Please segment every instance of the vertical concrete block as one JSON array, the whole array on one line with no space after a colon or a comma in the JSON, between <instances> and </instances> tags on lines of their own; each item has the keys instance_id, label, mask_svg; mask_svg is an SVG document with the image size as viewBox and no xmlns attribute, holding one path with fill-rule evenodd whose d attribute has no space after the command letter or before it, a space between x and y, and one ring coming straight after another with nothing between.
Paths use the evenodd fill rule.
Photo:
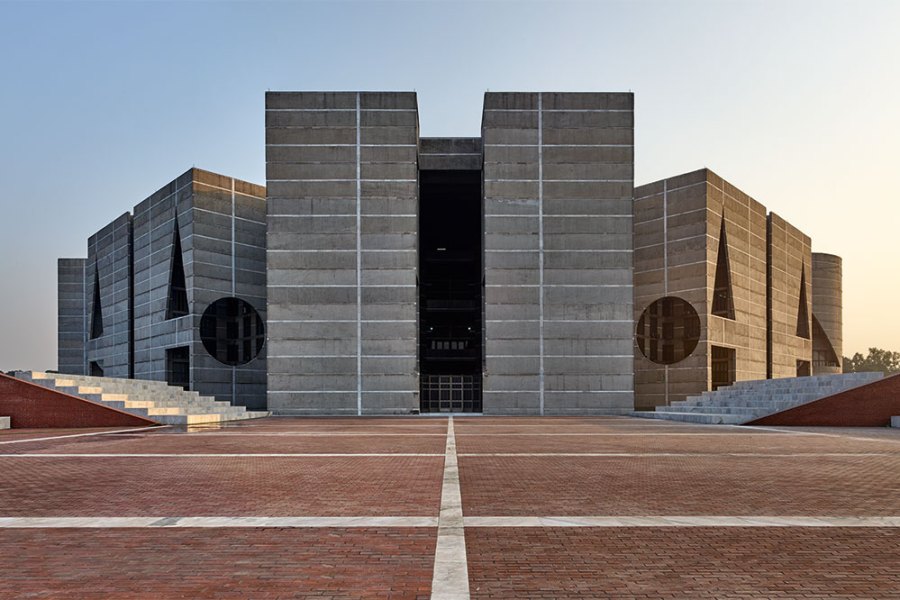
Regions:
<instances>
[{"instance_id":1,"label":"vertical concrete block","mask_svg":"<svg viewBox=\"0 0 900 600\"><path fill-rule=\"evenodd\" d=\"M486 375L484 381L484 413L573 414L619 413L633 409L633 385L631 369L621 372L621 358L631 356L633 290L629 274L632 268L631 203L633 188L633 99L631 94L486 93L481 132L484 150ZM603 377L612 370L622 376L617 379ZM532 378L522 373L523 366L530 365ZM514 380L521 389L509 388Z\"/></svg>"},{"instance_id":2,"label":"vertical concrete block","mask_svg":"<svg viewBox=\"0 0 900 600\"><path fill-rule=\"evenodd\" d=\"M416 353L416 288L414 272L395 269L391 266L414 264L417 247L417 171L418 117L415 93L311 93L276 92L266 94L266 142L268 205L268 331L272 363L268 377L268 408L282 414L366 414L407 413L418 407L418 379L414 364ZM337 387L312 378L295 377L300 364L313 359L335 359L341 370L329 376ZM371 359L393 361L394 367L384 373L365 368Z\"/></svg>"},{"instance_id":3,"label":"vertical concrete block","mask_svg":"<svg viewBox=\"0 0 900 600\"><path fill-rule=\"evenodd\" d=\"M57 369L60 373L86 375L85 347L88 333L87 325L86 259L80 258L60 258L57 264L58 288L58 364Z\"/></svg>"}]
</instances>

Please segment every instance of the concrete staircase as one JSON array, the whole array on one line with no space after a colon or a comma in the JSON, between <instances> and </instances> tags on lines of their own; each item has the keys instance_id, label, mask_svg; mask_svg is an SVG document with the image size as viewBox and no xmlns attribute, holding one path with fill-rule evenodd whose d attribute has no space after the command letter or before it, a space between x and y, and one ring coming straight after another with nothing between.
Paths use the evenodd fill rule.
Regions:
<instances>
[{"instance_id":1,"label":"concrete staircase","mask_svg":"<svg viewBox=\"0 0 900 600\"><path fill-rule=\"evenodd\" d=\"M165 382L24 371L14 372L15 377L52 389L89 400L164 424L173 425L187 425L216 423L265 417L271 413L263 411L248 411L244 406L232 406L229 402L216 400L212 397L200 396L198 392L186 391L179 387L170 386Z\"/></svg>"},{"instance_id":2,"label":"concrete staircase","mask_svg":"<svg viewBox=\"0 0 900 600\"><path fill-rule=\"evenodd\" d=\"M713 392L704 392L700 395L689 397L683 401L673 402L669 407L658 407L656 411L634 411L632 416L705 424L742 424L881 379L884 374L876 372L820 375L816 376L747 381L741 381Z\"/></svg>"}]
</instances>

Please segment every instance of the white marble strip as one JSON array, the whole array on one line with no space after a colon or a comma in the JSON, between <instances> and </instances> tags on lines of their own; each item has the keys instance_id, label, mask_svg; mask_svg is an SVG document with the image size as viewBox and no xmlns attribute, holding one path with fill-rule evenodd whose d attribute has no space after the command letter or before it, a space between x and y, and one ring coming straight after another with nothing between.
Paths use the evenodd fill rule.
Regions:
<instances>
[{"instance_id":1,"label":"white marble strip","mask_svg":"<svg viewBox=\"0 0 900 600\"><path fill-rule=\"evenodd\" d=\"M606 436L616 437L629 436L652 437L663 436L687 436L698 437L737 436L742 435L746 436L761 435L777 437L780 434L728 433L698 433L676 432L654 432L650 433L646 432L636 433L631 432L603 433L588 432L578 433L557 433L537 432L507 433L491 433L462 433L457 435L461 437L476 437L483 436L487 437L522 436L548 436L552 437L557 436L561 437L572 436L595 436L599 437Z\"/></svg>"},{"instance_id":2,"label":"white marble strip","mask_svg":"<svg viewBox=\"0 0 900 600\"><path fill-rule=\"evenodd\" d=\"M781 428L777 427L752 426L740 425L731 425L736 429L759 430L773 432L781 434L819 436L857 441L872 442L881 442L900 443L900 438L878 437L861 437L847 434L797 430L790 427Z\"/></svg>"},{"instance_id":3,"label":"white marble strip","mask_svg":"<svg viewBox=\"0 0 900 600\"><path fill-rule=\"evenodd\" d=\"M319 113L350 112L358 111L366 112L404 112L417 113L417 109L412 109L366 108L360 108L357 102L357 108L278 108L266 108L265 112L310 112ZM314 124L307 126L274 126L278 128L293 128L316 127ZM620 112L631 112L630 110ZM359 97L359 93L357 93L357 98Z\"/></svg>"},{"instance_id":4,"label":"white marble strip","mask_svg":"<svg viewBox=\"0 0 900 600\"><path fill-rule=\"evenodd\" d=\"M438 518L432 517L413 517L405 516L383 517L373 516L333 517L165 517L0 517L0 528L110 528L179 527L214 528L239 527L277 527L300 528L331 527L437 527Z\"/></svg>"},{"instance_id":5,"label":"white marble strip","mask_svg":"<svg viewBox=\"0 0 900 600\"><path fill-rule=\"evenodd\" d=\"M379 433L357 432L245 432L201 431L192 431L191 435L202 435L203 437L216 436L230 437L239 436L261 437L270 436L325 437L339 437L343 436L350 437L445 437L446 433ZM183 433L168 433L156 435L177 436L183 436Z\"/></svg>"},{"instance_id":6,"label":"white marble strip","mask_svg":"<svg viewBox=\"0 0 900 600\"><path fill-rule=\"evenodd\" d=\"M362 243L361 220L362 216L361 165L361 95L357 91L356 95L355 118L356 150L355 199L356 217L355 221L356 245L356 280L355 284L356 292L356 371L357 387L356 391L357 411L358 416L362 415L363 376L362 359L362 265L361 257Z\"/></svg>"},{"instance_id":7,"label":"white marble strip","mask_svg":"<svg viewBox=\"0 0 900 600\"><path fill-rule=\"evenodd\" d=\"M446 447L440 513L432 585L432 600L469 600L469 588L463 517L453 420L452 415L448 420L447 440Z\"/></svg>"},{"instance_id":8,"label":"white marble strip","mask_svg":"<svg viewBox=\"0 0 900 600\"><path fill-rule=\"evenodd\" d=\"M537 114L538 122L537 126L538 140L538 233L539 279L538 284L539 292L539 413L542 417L545 412L545 398L546 386L545 363L545 277L544 273L545 265L544 213L543 208L544 200L543 196L544 188L543 159L543 115L542 94L538 93L537 98L538 103ZM486 283L485 287L493 287Z\"/></svg>"},{"instance_id":9,"label":"white marble strip","mask_svg":"<svg viewBox=\"0 0 900 600\"><path fill-rule=\"evenodd\" d=\"M465 527L888 527L892 528L900 527L900 516L716 516L553 516L487 517L464 517Z\"/></svg>"},{"instance_id":10,"label":"white marble strip","mask_svg":"<svg viewBox=\"0 0 900 600\"><path fill-rule=\"evenodd\" d=\"M332 178L330 179L268 179L269 183L333 183L366 182L377 183L392 182L415 183L419 180L415 179L395 178L373 179L339 178ZM631 181L629 180L614 180L617 181Z\"/></svg>"},{"instance_id":11,"label":"white marble strip","mask_svg":"<svg viewBox=\"0 0 900 600\"><path fill-rule=\"evenodd\" d=\"M789 458L854 457L897 457L898 453L869 453L865 452L855 453L743 453L736 452L716 453L651 452L644 453L626 452L546 452L542 453L462 453L458 456L469 457L476 456L499 457L582 457L605 458L633 457L650 458L687 457L695 457L699 458L716 457L765 458Z\"/></svg>"},{"instance_id":12,"label":"white marble strip","mask_svg":"<svg viewBox=\"0 0 900 600\"><path fill-rule=\"evenodd\" d=\"M47 441L60 439L73 438L114 434L121 433L137 433L149 430L156 430L170 427L167 425L156 426L107 431L94 432L77 434L72 434L53 436L34 438L20 439L4 441L0 441L0 444L8 444Z\"/></svg>"},{"instance_id":13,"label":"white marble strip","mask_svg":"<svg viewBox=\"0 0 900 600\"><path fill-rule=\"evenodd\" d=\"M433 517L387 516L349 517L332 516L280 517L154 517L0 517L0 529L23 528L216 528L251 527L316 528L373 527L437 527L440 519ZM462 519L466 527L713 527L869 527L900 528L900 516L704 516L562 516L466 517ZM469 597L467 578L464 592L450 593L444 585L432 589L432 598L460 599Z\"/></svg>"},{"instance_id":14,"label":"white marble strip","mask_svg":"<svg viewBox=\"0 0 900 600\"><path fill-rule=\"evenodd\" d=\"M435 453L34 453L24 454L0 454L0 458L231 458L254 457L277 458L283 457L292 458L313 458L352 457L356 458L377 457L441 457L445 454Z\"/></svg>"},{"instance_id":15,"label":"white marble strip","mask_svg":"<svg viewBox=\"0 0 900 600\"><path fill-rule=\"evenodd\" d=\"M628 432L614 433L557 433L536 432L532 433L464 433L456 434L457 437L519 437L523 436L562 437L574 436L579 437L591 437L654 436L683 436L706 437L739 436L763 436L776 438L790 435L742 433L686 433L662 432L653 434ZM218 431L195 431L190 435L233 437L237 436L262 437L268 436L326 437L445 437L445 433L385 433L353 432L251 432L226 432ZM182 433L163 433L153 435L180 436L185 435Z\"/></svg>"}]
</instances>

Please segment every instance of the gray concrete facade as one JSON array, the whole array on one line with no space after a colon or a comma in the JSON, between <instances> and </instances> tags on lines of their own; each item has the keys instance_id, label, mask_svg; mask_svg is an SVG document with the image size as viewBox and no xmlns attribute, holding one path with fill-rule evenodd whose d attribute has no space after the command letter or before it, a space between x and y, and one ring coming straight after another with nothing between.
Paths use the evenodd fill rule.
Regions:
<instances>
[{"instance_id":1,"label":"gray concrete facade","mask_svg":"<svg viewBox=\"0 0 900 600\"><path fill-rule=\"evenodd\" d=\"M85 346L87 339L87 300L85 284L86 278L86 258L59 258L57 264L58 288L58 372L68 374L86 374L85 353Z\"/></svg>"},{"instance_id":2,"label":"gray concrete facade","mask_svg":"<svg viewBox=\"0 0 900 600\"><path fill-rule=\"evenodd\" d=\"M242 365L224 365L205 350L199 334L201 317L206 309L218 299L236 297L248 302L265 319L265 224L264 187L197 169L192 169L134 207L135 329L135 377L140 379L167 380L167 350L186 346L190 357L190 390L252 408L263 408L265 404L265 348L254 360ZM188 304L187 315L167 318L169 289L174 261L176 223L182 254Z\"/></svg>"},{"instance_id":3,"label":"gray concrete facade","mask_svg":"<svg viewBox=\"0 0 900 600\"><path fill-rule=\"evenodd\" d=\"M708 168L636 187L634 204L635 272L635 323L658 299L673 297L683 300L696 311L699 321L696 346L685 356L673 361L649 358L635 345L635 407L644 410L681 401L689 396L713 389L713 348L726 348L733 353L731 375L734 381L765 379L766 375L766 210L764 206ZM726 274L729 310L715 310L716 278L720 265ZM677 343L683 332L676 328L668 342Z\"/></svg>"},{"instance_id":4,"label":"gray concrete facade","mask_svg":"<svg viewBox=\"0 0 900 600\"><path fill-rule=\"evenodd\" d=\"M770 212L768 216L767 264L768 336L768 378L806 376L811 375L812 349L812 258L810 237L775 213Z\"/></svg>"},{"instance_id":5,"label":"gray concrete facade","mask_svg":"<svg viewBox=\"0 0 900 600\"><path fill-rule=\"evenodd\" d=\"M632 363L631 202L633 186L633 95L627 94L488 93L485 97L481 140L468 138L419 139L416 96L412 93L358 93L268 92L266 102L269 340L268 408L282 414L364 414L405 413L419 409L417 345L417 209L419 171L483 171L484 231L484 412L511 414L621 413L633 407Z\"/></svg>"},{"instance_id":6,"label":"gray concrete facade","mask_svg":"<svg viewBox=\"0 0 900 600\"><path fill-rule=\"evenodd\" d=\"M486 93L483 113L485 242L485 342L484 413L501 414L601 414L628 411L633 407L632 341L632 274L633 95L629 93Z\"/></svg>"},{"instance_id":7,"label":"gray concrete facade","mask_svg":"<svg viewBox=\"0 0 900 600\"><path fill-rule=\"evenodd\" d=\"M812 364L813 374L841 373L843 357L842 300L842 258L831 254L812 252L812 349L813 353Z\"/></svg>"},{"instance_id":8,"label":"gray concrete facade","mask_svg":"<svg viewBox=\"0 0 900 600\"><path fill-rule=\"evenodd\" d=\"M484 97L480 138L421 138L415 92L267 92L265 99L266 188L192 168L89 238L87 258L59 260L59 368L66 372L169 381L223 400L284 415L371 415L453 411L519 415L618 414L670 404L691 395L739 381L839 371L841 344L840 258L811 254L810 238L708 168L634 188L634 97L626 93L487 92Z\"/></svg>"},{"instance_id":9,"label":"gray concrete facade","mask_svg":"<svg viewBox=\"0 0 900 600\"><path fill-rule=\"evenodd\" d=\"M417 171L418 117L415 93L341 92L269 92L266 98L268 328L268 408L281 414L358 414L407 413L418 408L416 267L417 253Z\"/></svg>"},{"instance_id":10,"label":"gray concrete facade","mask_svg":"<svg viewBox=\"0 0 900 600\"><path fill-rule=\"evenodd\" d=\"M98 373L97 368L101 369L103 375L110 377L132 377L132 357L133 341L131 326L132 311L131 294L131 235L132 221L130 213L125 213L88 238L88 249L85 274L85 285L87 292L87 323L88 337L86 345L86 374Z\"/></svg>"},{"instance_id":11,"label":"gray concrete facade","mask_svg":"<svg viewBox=\"0 0 900 600\"><path fill-rule=\"evenodd\" d=\"M638 187L635 191L635 323L657 333L659 346L679 346L690 337L694 344L681 356L647 356L636 337L635 358L635 407L643 411L674 404L693 396L738 382L810 375L813 344L816 264L811 255L810 238L747 194L706 168ZM696 331L690 336L686 322L653 312L653 305L665 298L675 298L690 305L697 314ZM840 303L840 285L823 281L822 302L830 323L835 319L827 304ZM829 270L823 260L822 273Z\"/></svg>"},{"instance_id":12,"label":"gray concrete facade","mask_svg":"<svg viewBox=\"0 0 900 600\"><path fill-rule=\"evenodd\" d=\"M183 351L186 379L183 383L192 390L250 408L265 408L266 347L248 363L228 365L207 352L201 337L201 320L207 308L219 299L238 298L253 307L264 323L266 317L265 260L265 188L198 169L191 169L134 207L133 215L124 214L89 238L88 259L67 259L59 264L60 324L59 365L65 372L91 374L92 362L96 373L108 376L173 382L170 350ZM172 286L177 264L184 273L184 303L175 312L172 307ZM94 324L94 287L98 282L102 332ZM78 327L85 339L81 370L76 372ZM81 322L77 319L79 288L83 296ZM77 268L80 260L84 263L79 287Z\"/></svg>"}]
</instances>

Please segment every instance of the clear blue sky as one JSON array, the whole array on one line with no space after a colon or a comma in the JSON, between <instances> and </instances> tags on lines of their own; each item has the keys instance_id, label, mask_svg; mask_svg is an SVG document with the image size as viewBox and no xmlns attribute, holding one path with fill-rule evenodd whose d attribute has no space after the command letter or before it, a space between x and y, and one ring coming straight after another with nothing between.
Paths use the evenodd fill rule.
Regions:
<instances>
[{"instance_id":1,"label":"clear blue sky","mask_svg":"<svg viewBox=\"0 0 900 600\"><path fill-rule=\"evenodd\" d=\"M900 165L900 2L870 0L503 2L7 2L0 0L0 168L0 368L56 368L56 257L86 255L86 237L192 165L264 184L264 90L417 90L423 136L478 136L484 90L634 91L636 95L636 182L641 183L708 166L808 233L816 250L844 256L845 354L873 345L900 351L900 319L890 318L900 294L897 260L900 255L900 195L896 181Z\"/></svg>"}]
</instances>

